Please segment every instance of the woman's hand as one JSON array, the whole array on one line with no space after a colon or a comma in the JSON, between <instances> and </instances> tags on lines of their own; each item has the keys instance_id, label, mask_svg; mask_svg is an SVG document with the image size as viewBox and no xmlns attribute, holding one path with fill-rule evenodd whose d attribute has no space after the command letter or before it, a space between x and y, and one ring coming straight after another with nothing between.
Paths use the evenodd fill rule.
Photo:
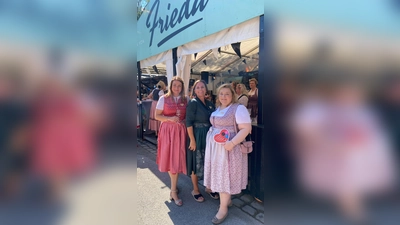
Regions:
<instances>
[{"instance_id":1,"label":"woman's hand","mask_svg":"<svg viewBox=\"0 0 400 225\"><path fill-rule=\"evenodd\" d=\"M189 150L194 151L196 150L196 142L193 138L193 140L191 139L190 141Z\"/></svg>"},{"instance_id":2,"label":"woman's hand","mask_svg":"<svg viewBox=\"0 0 400 225\"><path fill-rule=\"evenodd\" d=\"M179 117L175 116L171 117L170 118L169 116L168 121L176 122L176 123L180 121Z\"/></svg>"},{"instance_id":3,"label":"woman's hand","mask_svg":"<svg viewBox=\"0 0 400 225\"><path fill-rule=\"evenodd\" d=\"M233 141L229 141L225 143L224 146L225 150L229 151L233 149L235 145L231 142Z\"/></svg>"}]
</instances>

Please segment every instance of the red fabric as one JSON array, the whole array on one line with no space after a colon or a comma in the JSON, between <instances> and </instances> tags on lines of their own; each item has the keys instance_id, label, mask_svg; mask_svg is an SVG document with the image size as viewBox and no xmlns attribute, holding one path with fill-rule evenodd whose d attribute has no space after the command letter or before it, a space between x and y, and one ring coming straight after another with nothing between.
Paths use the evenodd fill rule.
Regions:
<instances>
[{"instance_id":1,"label":"red fabric","mask_svg":"<svg viewBox=\"0 0 400 225\"><path fill-rule=\"evenodd\" d=\"M155 119L156 106L158 101L153 100L152 103L150 111L149 120L149 129L154 131L158 132L161 124L161 122Z\"/></svg>"},{"instance_id":2,"label":"red fabric","mask_svg":"<svg viewBox=\"0 0 400 225\"><path fill-rule=\"evenodd\" d=\"M35 106L34 110L33 143L33 153L32 158L33 168L35 172L41 175L68 175L74 173L84 172L92 166L93 162L94 139L89 125L85 120L83 111L75 98L66 94L62 95L49 95L41 98Z\"/></svg>"},{"instance_id":3,"label":"red fabric","mask_svg":"<svg viewBox=\"0 0 400 225\"><path fill-rule=\"evenodd\" d=\"M184 120L186 116L186 109L187 101L181 101L179 100L177 104L172 97L165 97L164 105L163 116L175 116L178 108L180 111L180 117L181 121L180 123L168 122L162 122L160 128L158 139L157 162L159 170L162 172L182 173L187 174L186 161L186 142L187 132Z\"/></svg>"}]
</instances>

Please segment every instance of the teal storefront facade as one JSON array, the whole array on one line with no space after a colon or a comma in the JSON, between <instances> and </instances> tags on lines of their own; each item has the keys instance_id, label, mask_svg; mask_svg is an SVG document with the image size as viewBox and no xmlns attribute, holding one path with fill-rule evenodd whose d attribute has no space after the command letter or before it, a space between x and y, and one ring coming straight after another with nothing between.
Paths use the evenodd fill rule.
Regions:
<instances>
[{"instance_id":1,"label":"teal storefront facade","mask_svg":"<svg viewBox=\"0 0 400 225\"><path fill-rule=\"evenodd\" d=\"M233 29L242 23L257 18L258 22L259 54L258 78L259 84L259 115L257 123L253 128L254 152L249 155L249 184L248 189L253 196L261 200L272 197L285 186L290 188L294 186L283 177L288 176L290 163L283 161L281 151L287 142L277 123L280 118L279 112L274 109L279 108L277 93L278 79L281 75L277 68L278 64L276 52L277 32L282 20L294 21L299 24L314 25L336 29L340 34L354 33L361 37L374 37L395 40L400 36L400 4L395 1L366 1L358 0L344 3L340 1L319 1L315 0L303 1L235 1L222 0L194 1L169 1L150 1L138 23L138 32L137 57L139 65L148 59L167 54L173 66L173 75L180 75L179 70L176 66L180 60L180 47L189 45L227 29Z\"/></svg>"},{"instance_id":2,"label":"teal storefront facade","mask_svg":"<svg viewBox=\"0 0 400 225\"><path fill-rule=\"evenodd\" d=\"M238 24L248 23L255 28L256 37L259 37L261 29L260 22L263 18L263 0L257 0L244 1L234 0L211 0L161 1L157 0L149 2L138 22L138 46L137 50L138 68L139 68L150 59L165 57L167 64L169 59L174 68L170 70L174 75L183 76L179 71L179 63L185 54L181 52L190 52L190 44L205 40L203 46L192 45L203 50L209 50L215 47L219 43L209 43L207 38L213 37L219 35L224 32L235 40L235 35L230 34L230 31L240 30ZM254 150L249 156L249 180L248 191L256 198L260 200L264 200L263 179L263 163L262 125L255 125L253 128L253 140L255 140ZM139 71L139 84L140 86L141 71Z\"/></svg>"}]
</instances>

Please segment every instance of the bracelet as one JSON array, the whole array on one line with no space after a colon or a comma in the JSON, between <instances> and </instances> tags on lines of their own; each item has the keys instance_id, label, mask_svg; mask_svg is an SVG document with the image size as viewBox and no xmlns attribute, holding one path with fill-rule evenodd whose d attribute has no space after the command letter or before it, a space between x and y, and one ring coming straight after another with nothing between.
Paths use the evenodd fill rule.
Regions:
<instances>
[{"instance_id":1,"label":"bracelet","mask_svg":"<svg viewBox=\"0 0 400 225\"><path fill-rule=\"evenodd\" d=\"M230 141L235 145L236 145L232 140Z\"/></svg>"}]
</instances>

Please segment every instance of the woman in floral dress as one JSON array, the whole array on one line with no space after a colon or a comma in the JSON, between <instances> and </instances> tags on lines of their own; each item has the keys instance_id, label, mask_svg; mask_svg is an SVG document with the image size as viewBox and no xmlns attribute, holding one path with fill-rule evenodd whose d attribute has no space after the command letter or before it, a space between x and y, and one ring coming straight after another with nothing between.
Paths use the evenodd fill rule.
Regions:
<instances>
[{"instance_id":1,"label":"woman in floral dress","mask_svg":"<svg viewBox=\"0 0 400 225\"><path fill-rule=\"evenodd\" d=\"M204 173L204 185L214 192L219 192L220 196L220 206L218 212L212 220L214 224L222 223L228 215L228 208L231 204L231 195L238 194L247 187L248 177L248 159L247 154L243 154L240 149L239 145L251 131L251 120L246 107L237 103L237 98L235 92L230 84L224 84L217 90L217 104L218 108L211 115L210 119L212 126L207 134ZM220 142L223 128L229 132L229 136L225 142Z\"/></svg>"}]
</instances>

